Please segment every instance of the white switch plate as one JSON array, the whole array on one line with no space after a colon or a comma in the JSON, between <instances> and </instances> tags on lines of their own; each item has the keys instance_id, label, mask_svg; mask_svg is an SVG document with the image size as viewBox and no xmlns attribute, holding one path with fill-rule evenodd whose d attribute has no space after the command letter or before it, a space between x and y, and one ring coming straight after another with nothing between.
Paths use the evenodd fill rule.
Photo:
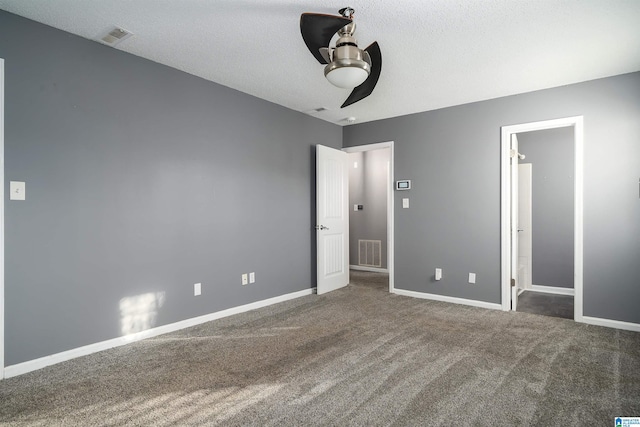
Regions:
<instances>
[{"instance_id":1,"label":"white switch plate","mask_svg":"<svg viewBox=\"0 0 640 427\"><path fill-rule=\"evenodd\" d=\"M201 283L195 283L194 286L194 296L198 296L201 295Z\"/></svg>"},{"instance_id":2,"label":"white switch plate","mask_svg":"<svg viewBox=\"0 0 640 427\"><path fill-rule=\"evenodd\" d=\"M244 273L246 274L242 274L242 285L247 285L248 283L248 274Z\"/></svg>"},{"instance_id":3,"label":"white switch plate","mask_svg":"<svg viewBox=\"0 0 640 427\"><path fill-rule=\"evenodd\" d=\"M403 208L409 208L409 199L407 198L403 198L402 201Z\"/></svg>"},{"instance_id":4,"label":"white switch plate","mask_svg":"<svg viewBox=\"0 0 640 427\"><path fill-rule=\"evenodd\" d=\"M435 271L435 280L437 280L438 281L442 279L442 269L440 268L436 268Z\"/></svg>"},{"instance_id":5,"label":"white switch plate","mask_svg":"<svg viewBox=\"0 0 640 427\"><path fill-rule=\"evenodd\" d=\"M249 283L255 283L255 272L251 272L249 275Z\"/></svg>"},{"instance_id":6,"label":"white switch plate","mask_svg":"<svg viewBox=\"0 0 640 427\"><path fill-rule=\"evenodd\" d=\"M356 204L354 204L354 211L358 211L358 205Z\"/></svg>"},{"instance_id":7,"label":"white switch plate","mask_svg":"<svg viewBox=\"0 0 640 427\"><path fill-rule=\"evenodd\" d=\"M469 283L474 284L476 283L476 274L474 273L469 273Z\"/></svg>"},{"instance_id":8,"label":"white switch plate","mask_svg":"<svg viewBox=\"0 0 640 427\"><path fill-rule=\"evenodd\" d=\"M25 182L10 181L10 200L26 200L26 196L25 192L26 190L26 186Z\"/></svg>"}]
</instances>

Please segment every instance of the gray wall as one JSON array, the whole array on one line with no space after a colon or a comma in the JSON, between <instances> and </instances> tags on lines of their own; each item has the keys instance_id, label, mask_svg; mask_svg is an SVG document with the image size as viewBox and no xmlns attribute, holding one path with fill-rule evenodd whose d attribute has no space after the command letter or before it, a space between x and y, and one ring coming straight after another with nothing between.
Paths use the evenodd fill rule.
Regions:
<instances>
[{"instance_id":1,"label":"gray wall","mask_svg":"<svg viewBox=\"0 0 640 427\"><path fill-rule=\"evenodd\" d=\"M534 285L574 288L574 164L575 160L574 149L574 128L564 128L552 129L521 133L517 135L520 153L526 154L526 158L519 163L532 163L532 281Z\"/></svg>"},{"instance_id":2,"label":"gray wall","mask_svg":"<svg viewBox=\"0 0 640 427\"><path fill-rule=\"evenodd\" d=\"M0 11L0 56L6 60L6 182L11 180L26 181L26 202L6 201L5 349L7 366L123 335L123 331L166 324L315 286L314 175L314 144L341 147L340 127L172 69ZM256 272L257 283L241 287L241 273ZM202 296L193 297L193 283L202 282Z\"/></svg>"},{"instance_id":3,"label":"gray wall","mask_svg":"<svg viewBox=\"0 0 640 427\"><path fill-rule=\"evenodd\" d=\"M344 147L394 140L395 146L395 177L412 180L412 190L395 195L395 284L397 288L433 293L496 303L500 301L500 126L582 115L585 123L584 232L584 315L630 322L640 323L640 311L636 308L640 297L640 201L638 197L640 160L640 72L578 84L345 127L343 131ZM443 281L433 282L433 272L436 267L444 268ZM477 272L477 284L467 284L468 272ZM401 209L401 197L410 197L410 209Z\"/></svg>"},{"instance_id":4,"label":"gray wall","mask_svg":"<svg viewBox=\"0 0 640 427\"><path fill-rule=\"evenodd\" d=\"M350 215L349 221L350 233L350 265L359 265L358 246L358 240L381 240L381 268L387 268L387 192L389 184L388 180L387 169L390 158L390 148L386 148L349 154L349 168L350 172L349 183ZM357 211L352 210L355 204L363 205L363 210ZM354 161L358 161L358 168L354 168Z\"/></svg>"}]
</instances>

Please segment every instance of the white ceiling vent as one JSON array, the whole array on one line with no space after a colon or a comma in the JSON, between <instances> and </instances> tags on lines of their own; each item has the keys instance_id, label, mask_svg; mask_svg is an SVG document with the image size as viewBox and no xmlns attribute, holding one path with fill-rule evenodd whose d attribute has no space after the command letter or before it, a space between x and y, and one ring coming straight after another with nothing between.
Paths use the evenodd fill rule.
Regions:
<instances>
[{"instance_id":1,"label":"white ceiling vent","mask_svg":"<svg viewBox=\"0 0 640 427\"><path fill-rule=\"evenodd\" d=\"M320 107L318 108L314 108L305 112L308 114L315 114L323 112L328 110L324 107Z\"/></svg>"},{"instance_id":2,"label":"white ceiling vent","mask_svg":"<svg viewBox=\"0 0 640 427\"><path fill-rule=\"evenodd\" d=\"M96 40L113 47L134 34L122 28L118 27L112 27L98 36Z\"/></svg>"}]
</instances>

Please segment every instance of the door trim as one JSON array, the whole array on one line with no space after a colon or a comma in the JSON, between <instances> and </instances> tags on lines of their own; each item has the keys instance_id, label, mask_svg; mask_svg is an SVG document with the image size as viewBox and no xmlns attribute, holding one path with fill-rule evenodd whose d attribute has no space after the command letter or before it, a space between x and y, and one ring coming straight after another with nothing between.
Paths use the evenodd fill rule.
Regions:
<instances>
[{"instance_id":1,"label":"door trim","mask_svg":"<svg viewBox=\"0 0 640 427\"><path fill-rule=\"evenodd\" d=\"M4 178L5 174L4 155L4 59L0 58L0 380L4 379L4 369L5 365L4 350L5 335L4 332L4 297L5 277L4 262L5 234L4 227L5 183Z\"/></svg>"},{"instance_id":2,"label":"door trim","mask_svg":"<svg viewBox=\"0 0 640 427\"><path fill-rule=\"evenodd\" d=\"M511 214L510 209L511 198L510 193L511 180L510 175L510 145L511 135L523 132L568 127L573 127L574 131L575 180L574 185L574 288L575 292L574 305L574 320L578 322L584 322L583 313L583 198L584 130L583 116L570 117L508 126L502 126L501 131L501 150L500 154L501 162L501 300L502 310L510 311L510 256L511 252L510 231Z\"/></svg>"},{"instance_id":3,"label":"door trim","mask_svg":"<svg viewBox=\"0 0 640 427\"><path fill-rule=\"evenodd\" d=\"M382 142L343 148L342 150L348 153L369 151L386 148L390 148L390 162L388 172L387 209L387 267L389 275L389 292L392 293L395 291L394 282L394 141Z\"/></svg>"}]
</instances>

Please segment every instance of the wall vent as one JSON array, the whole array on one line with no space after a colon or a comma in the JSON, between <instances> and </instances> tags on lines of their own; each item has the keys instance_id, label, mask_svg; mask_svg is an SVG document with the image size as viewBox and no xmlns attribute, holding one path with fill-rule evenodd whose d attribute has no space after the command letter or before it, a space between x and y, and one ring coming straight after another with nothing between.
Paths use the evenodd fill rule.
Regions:
<instances>
[{"instance_id":1,"label":"wall vent","mask_svg":"<svg viewBox=\"0 0 640 427\"><path fill-rule=\"evenodd\" d=\"M115 46L124 40L134 35L131 32L119 27L112 27L98 36L97 40L101 42L110 46Z\"/></svg>"},{"instance_id":2,"label":"wall vent","mask_svg":"<svg viewBox=\"0 0 640 427\"><path fill-rule=\"evenodd\" d=\"M381 267L381 240L358 240L359 254L359 260L358 265L362 266L377 267Z\"/></svg>"}]
</instances>

